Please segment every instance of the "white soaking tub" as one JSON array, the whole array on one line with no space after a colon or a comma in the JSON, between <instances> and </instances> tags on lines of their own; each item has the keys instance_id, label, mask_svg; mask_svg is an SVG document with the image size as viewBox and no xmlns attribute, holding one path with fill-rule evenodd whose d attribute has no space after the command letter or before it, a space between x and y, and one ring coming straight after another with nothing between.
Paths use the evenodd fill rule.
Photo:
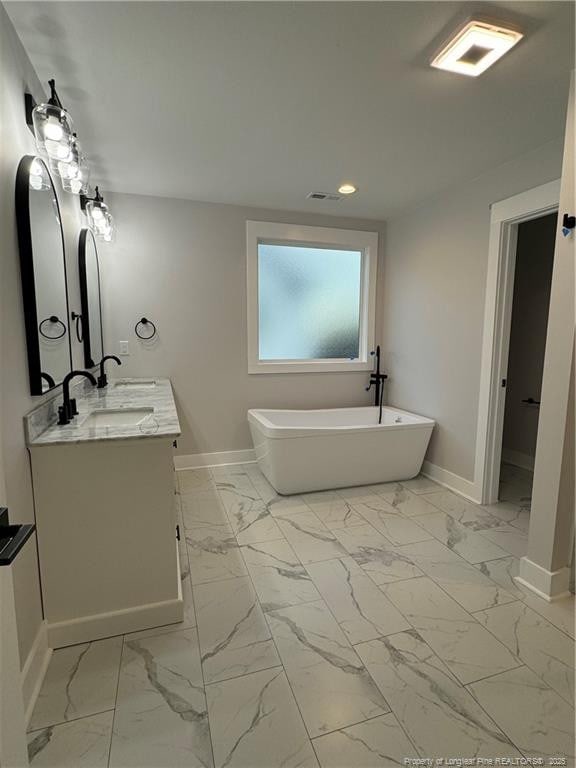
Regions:
<instances>
[{"instance_id":1,"label":"white soaking tub","mask_svg":"<svg viewBox=\"0 0 576 768\"><path fill-rule=\"evenodd\" d=\"M248 410L248 418L256 455L260 469L277 492L284 495L343 487L372 484L410 479L419 473L435 422L430 419L390 407L383 407L382 424L378 424L378 407L358 407L352 408L317 410Z\"/></svg>"}]
</instances>

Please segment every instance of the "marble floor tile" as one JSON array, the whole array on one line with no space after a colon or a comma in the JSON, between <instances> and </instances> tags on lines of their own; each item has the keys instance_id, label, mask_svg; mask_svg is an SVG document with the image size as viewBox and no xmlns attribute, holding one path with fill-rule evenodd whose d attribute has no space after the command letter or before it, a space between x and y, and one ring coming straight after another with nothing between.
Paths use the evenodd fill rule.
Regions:
<instances>
[{"instance_id":1,"label":"marble floor tile","mask_svg":"<svg viewBox=\"0 0 576 768\"><path fill-rule=\"evenodd\" d=\"M418 754L402 729L394 715L390 713L364 722L314 739L314 746L322 768L387 768L391 766L405 766L404 758L418 758Z\"/></svg>"},{"instance_id":2,"label":"marble floor tile","mask_svg":"<svg viewBox=\"0 0 576 768\"><path fill-rule=\"evenodd\" d=\"M263 610L267 611L320 599L320 595L307 571L296 556L291 546L284 538L280 540L242 546L241 550L260 601Z\"/></svg>"},{"instance_id":3,"label":"marble floor tile","mask_svg":"<svg viewBox=\"0 0 576 768\"><path fill-rule=\"evenodd\" d=\"M280 516L286 513L309 512L310 508L301 497L298 496L288 497L275 496L266 503L270 514L274 517Z\"/></svg>"},{"instance_id":4,"label":"marble floor tile","mask_svg":"<svg viewBox=\"0 0 576 768\"><path fill-rule=\"evenodd\" d=\"M186 531L186 539L192 583L193 585L242 576L246 574L246 568L236 540L230 527L225 525L204 526L200 528L191 528Z\"/></svg>"},{"instance_id":5,"label":"marble floor tile","mask_svg":"<svg viewBox=\"0 0 576 768\"><path fill-rule=\"evenodd\" d=\"M239 501L228 510L228 517L237 540L240 545L275 540L283 537L279 528L267 505L261 500L254 501L244 500ZM223 495L231 492L223 491Z\"/></svg>"},{"instance_id":6,"label":"marble floor tile","mask_svg":"<svg viewBox=\"0 0 576 768\"><path fill-rule=\"evenodd\" d=\"M519 572L519 559L511 556L506 557L479 563L474 565L480 572L500 586L517 599L522 599L526 591L516 582L515 578Z\"/></svg>"},{"instance_id":7,"label":"marble floor tile","mask_svg":"<svg viewBox=\"0 0 576 768\"><path fill-rule=\"evenodd\" d=\"M331 530L335 530L352 526L365 524L365 520L356 512L353 509L349 501L334 492L329 491L303 495L303 499L327 528Z\"/></svg>"},{"instance_id":8,"label":"marble floor tile","mask_svg":"<svg viewBox=\"0 0 576 768\"><path fill-rule=\"evenodd\" d=\"M194 593L204 679L207 684L279 665L279 660L267 625L249 577L233 579L194 586Z\"/></svg>"},{"instance_id":9,"label":"marble floor tile","mask_svg":"<svg viewBox=\"0 0 576 768\"><path fill-rule=\"evenodd\" d=\"M442 491L444 488L432 480L422 475L421 475L409 480L401 481L401 483L404 487L413 492L418 494L423 493L430 493L436 491Z\"/></svg>"},{"instance_id":10,"label":"marble floor tile","mask_svg":"<svg viewBox=\"0 0 576 768\"><path fill-rule=\"evenodd\" d=\"M528 542L528 535L518 529L508 525L502 525L502 526L479 532L479 534L489 541L496 545L507 553L519 558L525 556L527 552Z\"/></svg>"},{"instance_id":11,"label":"marble floor tile","mask_svg":"<svg viewBox=\"0 0 576 768\"><path fill-rule=\"evenodd\" d=\"M389 540L392 544L399 545L422 541L432 538L429 532L424 529L412 519L405 516L389 504L381 497L376 496L366 501L352 501L353 508L369 523Z\"/></svg>"},{"instance_id":12,"label":"marble floor tile","mask_svg":"<svg viewBox=\"0 0 576 768\"><path fill-rule=\"evenodd\" d=\"M390 584L380 587L442 661L463 684L519 666L521 662L502 644L433 582L428 577Z\"/></svg>"},{"instance_id":13,"label":"marble floor tile","mask_svg":"<svg viewBox=\"0 0 576 768\"><path fill-rule=\"evenodd\" d=\"M479 564L475 566L483 573L500 585L508 592L524 602L528 606L545 618L556 627L574 639L576 620L574 595L553 602L549 602L539 597L530 590L518 583L515 579L519 572L519 559L512 556Z\"/></svg>"},{"instance_id":14,"label":"marble floor tile","mask_svg":"<svg viewBox=\"0 0 576 768\"><path fill-rule=\"evenodd\" d=\"M372 500L378 497L373 485L365 485L363 486L355 486L337 489L335 492L341 497L353 504L357 502L364 502Z\"/></svg>"},{"instance_id":15,"label":"marble floor tile","mask_svg":"<svg viewBox=\"0 0 576 768\"><path fill-rule=\"evenodd\" d=\"M356 562L350 557L309 564L307 569L319 591L351 644L402 631L411 628L406 620Z\"/></svg>"},{"instance_id":16,"label":"marble floor tile","mask_svg":"<svg viewBox=\"0 0 576 768\"><path fill-rule=\"evenodd\" d=\"M276 518L282 532L291 545L299 559L303 564L345 556L346 552L333 533L326 528L311 510L307 512L295 513L286 513Z\"/></svg>"},{"instance_id":17,"label":"marble floor tile","mask_svg":"<svg viewBox=\"0 0 576 768\"><path fill-rule=\"evenodd\" d=\"M483 507L473 503L458 495L447 490L424 496L431 504L449 515L467 528L474 530L482 530L497 527L501 525L501 520L489 512Z\"/></svg>"},{"instance_id":18,"label":"marble floor tile","mask_svg":"<svg viewBox=\"0 0 576 768\"><path fill-rule=\"evenodd\" d=\"M574 754L574 711L556 692L551 689L526 666L468 685L469 689L484 709L496 722L526 757L543 757L546 761L555 756L570 758L567 765L572 765Z\"/></svg>"},{"instance_id":19,"label":"marble floor tile","mask_svg":"<svg viewBox=\"0 0 576 768\"><path fill-rule=\"evenodd\" d=\"M498 518L502 523L506 523L518 528L526 532L529 525L530 513L530 508L518 504L513 502L506 502L502 501L494 504L485 505L485 509L492 515Z\"/></svg>"},{"instance_id":20,"label":"marble floor tile","mask_svg":"<svg viewBox=\"0 0 576 768\"><path fill-rule=\"evenodd\" d=\"M58 649L53 652L30 722L29 730L34 731L44 727L86 716L103 712L114 708L122 647L122 637L114 637L89 643Z\"/></svg>"},{"instance_id":21,"label":"marble floor tile","mask_svg":"<svg viewBox=\"0 0 576 768\"><path fill-rule=\"evenodd\" d=\"M268 613L266 617L270 625L289 681L310 735L317 736L389 712L389 707L323 601L319 601Z\"/></svg>"},{"instance_id":22,"label":"marble floor tile","mask_svg":"<svg viewBox=\"0 0 576 768\"><path fill-rule=\"evenodd\" d=\"M185 494L208 490L214 488L214 484L210 470L206 468L200 468L192 470L180 470L176 472L178 487L181 494Z\"/></svg>"},{"instance_id":23,"label":"marble floor tile","mask_svg":"<svg viewBox=\"0 0 576 768\"><path fill-rule=\"evenodd\" d=\"M216 768L269 768L276 765L285 768L317 768L318 763L283 669L280 667L250 674L243 677L212 684L206 687Z\"/></svg>"},{"instance_id":24,"label":"marble floor tile","mask_svg":"<svg viewBox=\"0 0 576 768\"><path fill-rule=\"evenodd\" d=\"M407 632L370 641L356 646L356 650L385 697L395 715L421 756L432 757L456 756L461 757L521 757L519 752L486 714L466 689L461 686L414 629Z\"/></svg>"},{"instance_id":25,"label":"marble floor tile","mask_svg":"<svg viewBox=\"0 0 576 768\"><path fill-rule=\"evenodd\" d=\"M213 765L208 719L196 629L190 629L134 640L128 640L124 646L110 756L110 768L208 768Z\"/></svg>"},{"instance_id":26,"label":"marble floor tile","mask_svg":"<svg viewBox=\"0 0 576 768\"><path fill-rule=\"evenodd\" d=\"M45 728L28 734L28 749L30 765L36 768L107 768L114 710L94 715L58 725Z\"/></svg>"},{"instance_id":27,"label":"marble floor tile","mask_svg":"<svg viewBox=\"0 0 576 768\"><path fill-rule=\"evenodd\" d=\"M192 529L197 529L201 527L228 524L228 519L225 512L224 506L215 488L194 493L180 495L180 506L185 530Z\"/></svg>"},{"instance_id":28,"label":"marble floor tile","mask_svg":"<svg viewBox=\"0 0 576 768\"><path fill-rule=\"evenodd\" d=\"M423 572L419 569L409 557L403 554L400 548L393 545L370 525L366 524L350 528L337 530L335 534L340 542L355 561L371 578L377 585L422 576Z\"/></svg>"},{"instance_id":29,"label":"marble floor tile","mask_svg":"<svg viewBox=\"0 0 576 768\"><path fill-rule=\"evenodd\" d=\"M462 558L436 540L397 547L398 555L410 560L464 608L468 611L474 611L492 607L499 604L513 602L516 598L511 594Z\"/></svg>"},{"instance_id":30,"label":"marble floor tile","mask_svg":"<svg viewBox=\"0 0 576 768\"><path fill-rule=\"evenodd\" d=\"M252 463L244 464L239 466L239 469L243 470L249 478L260 498L266 503L268 503L274 499L286 498L278 495L276 491L269 482L259 468L257 462Z\"/></svg>"},{"instance_id":31,"label":"marble floor tile","mask_svg":"<svg viewBox=\"0 0 576 768\"><path fill-rule=\"evenodd\" d=\"M540 598L528 589L525 589L523 599L525 603L559 629L574 639L576 622L575 617L575 599L574 595L557 600L553 602L549 602Z\"/></svg>"},{"instance_id":32,"label":"marble floor tile","mask_svg":"<svg viewBox=\"0 0 576 768\"><path fill-rule=\"evenodd\" d=\"M281 533L265 502L261 499L249 476L243 468L226 467L213 469L217 489L227 514L231 526L239 544L255 543L282 538Z\"/></svg>"},{"instance_id":33,"label":"marble floor tile","mask_svg":"<svg viewBox=\"0 0 576 768\"><path fill-rule=\"evenodd\" d=\"M570 704L574 706L574 677L575 673L574 652L574 643L570 638L529 607L519 601L509 605L497 607L476 613L475 618L503 643L534 672Z\"/></svg>"},{"instance_id":34,"label":"marble floor tile","mask_svg":"<svg viewBox=\"0 0 576 768\"><path fill-rule=\"evenodd\" d=\"M508 552L483 536L487 531L476 532L462 525L449 515L441 511L436 514L426 515L418 517L418 524L451 550L458 554L470 563L477 563L506 556Z\"/></svg>"},{"instance_id":35,"label":"marble floor tile","mask_svg":"<svg viewBox=\"0 0 576 768\"><path fill-rule=\"evenodd\" d=\"M407 517L414 517L419 515L435 513L438 509L422 494L417 494L405 488L400 484L395 484L393 488L387 488L380 491L378 495L386 501L397 511Z\"/></svg>"}]
</instances>

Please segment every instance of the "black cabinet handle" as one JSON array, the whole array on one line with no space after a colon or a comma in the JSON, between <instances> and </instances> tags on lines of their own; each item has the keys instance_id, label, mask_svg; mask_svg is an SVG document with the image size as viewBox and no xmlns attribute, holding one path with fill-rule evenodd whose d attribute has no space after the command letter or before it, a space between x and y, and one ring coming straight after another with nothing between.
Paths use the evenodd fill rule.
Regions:
<instances>
[{"instance_id":1,"label":"black cabinet handle","mask_svg":"<svg viewBox=\"0 0 576 768\"><path fill-rule=\"evenodd\" d=\"M176 537L179 542L181 540L180 529L178 523L176 526Z\"/></svg>"}]
</instances>

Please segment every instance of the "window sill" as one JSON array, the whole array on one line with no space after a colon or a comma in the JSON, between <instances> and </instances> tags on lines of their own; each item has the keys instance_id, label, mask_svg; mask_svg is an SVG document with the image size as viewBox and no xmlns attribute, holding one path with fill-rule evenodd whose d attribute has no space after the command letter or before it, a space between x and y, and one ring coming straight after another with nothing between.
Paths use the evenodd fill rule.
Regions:
<instances>
[{"instance_id":1,"label":"window sill","mask_svg":"<svg viewBox=\"0 0 576 768\"><path fill-rule=\"evenodd\" d=\"M363 372L372 370L373 366L373 361L357 361L349 362L345 361L341 362L332 360L324 362L319 361L307 362L300 361L288 362L280 362L276 361L268 363L262 362L253 362L249 363L248 370L248 374L273 374L312 373L342 373Z\"/></svg>"}]
</instances>

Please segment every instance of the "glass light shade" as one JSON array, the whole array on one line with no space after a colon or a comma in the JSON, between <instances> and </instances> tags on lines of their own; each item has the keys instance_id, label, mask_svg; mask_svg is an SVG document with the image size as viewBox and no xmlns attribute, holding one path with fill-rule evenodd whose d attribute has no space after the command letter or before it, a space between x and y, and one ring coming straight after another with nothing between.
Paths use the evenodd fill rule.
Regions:
<instances>
[{"instance_id":1,"label":"glass light shade","mask_svg":"<svg viewBox=\"0 0 576 768\"><path fill-rule=\"evenodd\" d=\"M78 195L87 193L89 185L90 170L85 157L81 156L76 175L72 178L67 178L61 177L62 186L65 191Z\"/></svg>"},{"instance_id":2,"label":"glass light shade","mask_svg":"<svg viewBox=\"0 0 576 768\"><path fill-rule=\"evenodd\" d=\"M85 210L88 221L89 228L96 234L98 231L98 226L103 224L105 215L108 211L107 206L102 202L95 200L89 200L86 204Z\"/></svg>"},{"instance_id":3,"label":"glass light shade","mask_svg":"<svg viewBox=\"0 0 576 768\"><path fill-rule=\"evenodd\" d=\"M47 169L44 163L39 158L35 158L30 167L29 183L31 189L38 191L51 189L51 183Z\"/></svg>"},{"instance_id":4,"label":"glass light shade","mask_svg":"<svg viewBox=\"0 0 576 768\"><path fill-rule=\"evenodd\" d=\"M40 104L35 107L32 114L35 138L38 150L56 161L66 161L70 158L73 138L72 131L72 119L66 111L57 106L50 104Z\"/></svg>"},{"instance_id":5,"label":"glass light shade","mask_svg":"<svg viewBox=\"0 0 576 768\"><path fill-rule=\"evenodd\" d=\"M108 243L114 242L116 233L113 217L109 213L105 213L103 219L98 220L98 228L95 234L97 238Z\"/></svg>"},{"instance_id":6,"label":"glass light shade","mask_svg":"<svg viewBox=\"0 0 576 768\"><path fill-rule=\"evenodd\" d=\"M50 160L51 167L54 167L61 179L63 189L68 192L75 194L86 194L88 190L89 174L89 167L86 159L82 152L80 144L77 138L73 137L71 149L71 156L68 162Z\"/></svg>"}]
</instances>

